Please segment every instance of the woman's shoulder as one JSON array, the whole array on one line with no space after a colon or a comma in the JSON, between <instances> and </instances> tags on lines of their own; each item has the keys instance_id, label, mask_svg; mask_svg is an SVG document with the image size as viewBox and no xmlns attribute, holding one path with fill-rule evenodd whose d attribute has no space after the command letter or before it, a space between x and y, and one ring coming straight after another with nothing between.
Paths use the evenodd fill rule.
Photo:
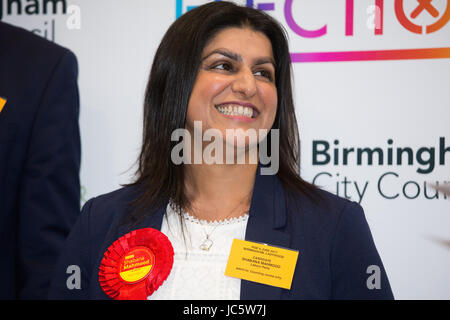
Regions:
<instances>
[{"instance_id":1,"label":"woman's shoulder","mask_svg":"<svg viewBox=\"0 0 450 320\"><path fill-rule=\"evenodd\" d=\"M327 219L331 217L339 217L342 213L350 211L362 211L361 205L350 198L345 198L332 193L323 189L317 188L314 194L310 196L304 195L296 197L297 202L303 211L314 215L320 217Z\"/></svg>"},{"instance_id":2,"label":"woman's shoulder","mask_svg":"<svg viewBox=\"0 0 450 320\"><path fill-rule=\"evenodd\" d=\"M136 187L132 186L125 186L119 189L92 198L85 203L82 209L80 219L85 221L91 230L96 230L101 233L105 232L112 226L117 224L120 220L125 215L132 209L132 202L136 199L138 192Z\"/></svg>"},{"instance_id":3,"label":"woman's shoulder","mask_svg":"<svg viewBox=\"0 0 450 320\"><path fill-rule=\"evenodd\" d=\"M339 226L343 223L350 228L357 228L366 223L365 213L361 205L351 199L341 197L322 189L317 189L314 197L303 195L292 198L289 208L294 211L292 220L296 222L296 224L306 226L306 230L315 230L316 234L321 232L326 237L330 236L335 233Z\"/></svg>"},{"instance_id":4,"label":"woman's shoulder","mask_svg":"<svg viewBox=\"0 0 450 320\"><path fill-rule=\"evenodd\" d=\"M64 249L59 259L52 285L50 296L53 299L85 299L90 298L91 291L102 291L96 286L91 286L90 283L92 275L96 276L97 264L102 257L109 243L105 243L110 232L114 232L114 229L121 216L126 213L135 194L135 188L131 187L124 187L117 190L92 198L85 203L78 219L66 241ZM77 266L82 274L84 275L81 279L81 290L68 290L66 283L68 276L66 272L68 266Z\"/></svg>"},{"instance_id":5,"label":"woman's shoulder","mask_svg":"<svg viewBox=\"0 0 450 320\"><path fill-rule=\"evenodd\" d=\"M83 207L83 211L87 206L91 211L94 207L96 211L103 212L114 212L118 209L124 209L129 206L131 202L137 198L138 192L137 187L133 186L125 186L115 190L92 198L85 203Z\"/></svg>"}]
</instances>

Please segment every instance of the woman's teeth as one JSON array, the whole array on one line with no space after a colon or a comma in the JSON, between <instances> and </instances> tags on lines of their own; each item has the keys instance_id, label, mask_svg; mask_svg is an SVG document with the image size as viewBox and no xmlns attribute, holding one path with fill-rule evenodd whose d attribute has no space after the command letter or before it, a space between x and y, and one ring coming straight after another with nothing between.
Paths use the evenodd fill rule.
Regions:
<instances>
[{"instance_id":1,"label":"woman's teeth","mask_svg":"<svg viewBox=\"0 0 450 320\"><path fill-rule=\"evenodd\" d=\"M253 108L249 107L245 107L240 105L222 105L216 107L222 114L234 116L242 116L250 118L254 117L253 116Z\"/></svg>"}]
</instances>

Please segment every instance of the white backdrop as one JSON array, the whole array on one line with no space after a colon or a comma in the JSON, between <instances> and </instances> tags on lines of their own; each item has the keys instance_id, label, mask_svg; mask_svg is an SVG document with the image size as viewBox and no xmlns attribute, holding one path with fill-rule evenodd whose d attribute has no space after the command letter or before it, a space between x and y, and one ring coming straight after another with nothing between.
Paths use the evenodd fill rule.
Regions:
<instances>
[{"instance_id":1,"label":"white backdrop","mask_svg":"<svg viewBox=\"0 0 450 320\"><path fill-rule=\"evenodd\" d=\"M389 276L394 294L398 299L450 299L450 209L448 200L440 193L434 199L435 191L428 186L425 193L424 183L450 184L450 130L447 125L450 115L450 23L444 23L439 30L428 34L413 33L402 26L395 12L394 0L385 0L380 21L374 13L383 1L355 0L353 11L353 35L345 34L351 24L349 6L352 1L340 0L253 1L254 7L261 5L284 25L289 34L291 53L328 53L328 63L318 54L300 55L311 62L294 62L295 98L302 142L302 176L328 190L361 203ZM81 172L83 202L94 196L119 188L121 183L129 182L140 147L143 93L154 54L164 33L180 12L207 1L191 0L150 1L146 0L85 0L49 1L45 10L45 1L16 1L10 6L7 0L0 0L2 21L26 28L74 51L79 61L79 85L81 98L82 168ZM416 0L396 1L404 3L404 11L410 22L425 26L446 18L445 12L450 0L435 0L430 2L439 14L435 17L425 9L414 19L410 15L421 4ZM397 60L391 60L394 53L385 53L368 61L357 61L368 55L359 51L421 49L448 48L433 50L425 60L420 51L412 51L416 59L402 59L408 54L404 51L397 52ZM378 148L383 152L383 160L381 164L375 151L372 164L368 163L366 151L358 164L357 149ZM299 33L292 21L303 29L327 31L323 35L312 38ZM413 156L409 165L406 152L401 165L397 164L397 148L410 148ZM328 158L322 153L325 143L329 145L330 162L321 165ZM355 148L348 155L347 164L343 162L343 148ZM353 52L338 61L335 52ZM374 27L382 27L382 34L375 35ZM335 163L334 148L340 153ZM320 152L314 156L313 145Z\"/></svg>"}]
</instances>

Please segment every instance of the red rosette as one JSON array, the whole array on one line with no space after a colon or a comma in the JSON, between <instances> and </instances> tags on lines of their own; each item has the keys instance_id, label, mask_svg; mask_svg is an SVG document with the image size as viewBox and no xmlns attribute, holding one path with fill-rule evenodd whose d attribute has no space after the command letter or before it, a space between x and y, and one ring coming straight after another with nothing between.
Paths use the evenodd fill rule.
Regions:
<instances>
[{"instance_id":1,"label":"red rosette","mask_svg":"<svg viewBox=\"0 0 450 320\"><path fill-rule=\"evenodd\" d=\"M145 228L132 231L119 238L106 251L99 267L99 278L100 286L107 295L116 300L144 300L160 287L162 283L166 280L172 268L174 251L169 239L161 232L152 228Z\"/></svg>"}]
</instances>

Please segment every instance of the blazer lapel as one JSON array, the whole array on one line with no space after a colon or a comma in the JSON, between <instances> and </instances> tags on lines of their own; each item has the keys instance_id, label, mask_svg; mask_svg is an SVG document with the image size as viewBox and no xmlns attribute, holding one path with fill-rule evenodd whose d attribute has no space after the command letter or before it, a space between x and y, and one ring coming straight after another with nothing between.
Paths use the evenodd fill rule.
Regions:
<instances>
[{"instance_id":1,"label":"blazer lapel","mask_svg":"<svg viewBox=\"0 0 450 320\"><path fill-rule=\"evenodd\" d=\"M282 231L286 224L286 209L284 193L281 183L277 177L273 175L269 176L260 174L260 167L259 167L256 175L245 239L249 241L259 242L282 247L289 247L290 239L290 235ZM248 300L279 299L284 289L281 288L262 284L245 280L241 280L241 300Z\"/></svg>"}]
</instances>

